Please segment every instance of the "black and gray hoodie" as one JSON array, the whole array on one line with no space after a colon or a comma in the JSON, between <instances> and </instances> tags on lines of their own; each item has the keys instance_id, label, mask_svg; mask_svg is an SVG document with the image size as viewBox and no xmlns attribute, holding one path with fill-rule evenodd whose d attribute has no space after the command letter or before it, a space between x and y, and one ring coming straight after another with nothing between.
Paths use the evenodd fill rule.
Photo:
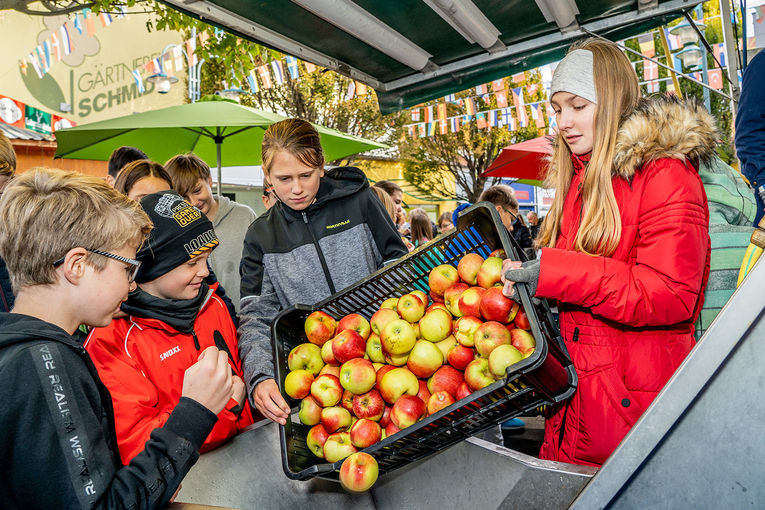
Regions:
<instances>
[{"instance_id":1,"label":"black and gray hoodie","mask_svg":"<svg viewBox=\"0 0 765 510\"><path fill-rule=\"evenodd\" d=\"M255 385L265 379L273 377L274 371L270 335L270 325L279 312L294 304L314 304L364 278L384 265L407 254L407 250L382 204L370 189L366 177L361 170L353 167L341 167L327 171L321 182L315 202L303 211L296 211L279 202L252 223L246 234L241 265L241 287L239 348L250 396Z\"/></svg>"}]
</instances>

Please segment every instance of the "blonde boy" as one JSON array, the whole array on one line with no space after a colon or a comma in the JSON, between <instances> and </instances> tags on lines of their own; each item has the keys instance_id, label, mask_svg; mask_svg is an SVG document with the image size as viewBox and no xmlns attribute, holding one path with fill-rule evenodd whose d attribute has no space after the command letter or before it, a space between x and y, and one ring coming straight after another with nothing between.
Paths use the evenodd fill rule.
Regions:
<instances>
[{"instance_id":1,"label":"blonde boy","mask_svg":"<svg viewBox=\"0 0 765 510\"><path fill-rule=\"evenodd\" d=\"M135 260L136 250L152 225L139 206L96 178L56 170L36 169L19 176L8 187L0 200L0 254L6 261L17 300L11 313L0 313L0 387L3 391L0 424L4 436L0 446L0 498L4 508L162 508L171 500L182 479L199 456L197 451L234 391L226 354L212 347L202 353L198 362L186 371L183 382L183 397L164 426L153 431L143 450L127 467L122 465L116 443L111 399L83 347L71 336L80 324L106 326L127 296L139 264Z\"/></svg>"}]
</instances>

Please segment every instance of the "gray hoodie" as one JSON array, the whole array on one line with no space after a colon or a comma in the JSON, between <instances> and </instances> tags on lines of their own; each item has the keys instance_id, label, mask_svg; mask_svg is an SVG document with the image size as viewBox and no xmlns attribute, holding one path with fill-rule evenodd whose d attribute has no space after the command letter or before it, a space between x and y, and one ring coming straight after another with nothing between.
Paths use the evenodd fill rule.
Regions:
<instances>
[{"instance_id":1,"label":"gray hoodie","mask_svg":"<svg viewBox=\"0 0 765 510\"><path fill-rule=\"evenodd\" d=\"M240 299L240 276L239 269L245 235L250 224L256 219L256 215L250 207L231 200L222 195L218 200L219 206L218 212L213 224L214 229L220 241L220 245L210 254L209 261L212 269L238 312Z\"/></svg>"}]
</instances>

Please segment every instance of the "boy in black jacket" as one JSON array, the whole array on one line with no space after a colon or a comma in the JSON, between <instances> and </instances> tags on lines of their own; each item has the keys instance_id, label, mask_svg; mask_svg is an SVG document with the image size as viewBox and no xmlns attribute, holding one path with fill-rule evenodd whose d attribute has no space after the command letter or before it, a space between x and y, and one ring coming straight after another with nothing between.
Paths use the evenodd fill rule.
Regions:
<instances>
[{"instance_id":1,"label":"boy in black jacket","mask_svg":"<svg viewBox=\"0 0 765 510\"><path fill-rule=\"evenodd\" d=\"M80 324L107 326L130 290L139 263L135 259L136 250L152 225L138 204L123 196L99 179L70 172L38 169L18 177L5 191L0 202L0 252L7 263L16 298L13 313L0 313L0 400L0 430L4 431L0 449L0 500L4 509L59 508L162 508L171 500L185 474L197 459L200 446L234 391L226 353L212 347L202 352L200 360L184 373L182 397L163 427L154 430L141 453L123 467L116 442L112 401L83 346L71 336Z\"/></svg>"}]
</instances>

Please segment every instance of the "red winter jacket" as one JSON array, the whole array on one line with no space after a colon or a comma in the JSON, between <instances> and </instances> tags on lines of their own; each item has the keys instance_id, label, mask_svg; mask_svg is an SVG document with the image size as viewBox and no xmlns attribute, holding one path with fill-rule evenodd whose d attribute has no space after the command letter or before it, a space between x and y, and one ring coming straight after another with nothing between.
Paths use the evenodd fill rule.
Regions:
<instances>
[{"instance_id":1,"label":"red winter jacket","mask_svg":"<svg viewBox=\"0 0 765 510\"><path fill-rule=\"evenodd\" d=\"M180 399L185 370L197 362L199 354L207 347L215 346L214 331L220 331L230 353L230 365L239 377L243 377L238 351L236 330L225 304L213 291L218 284L214 284L194 323L194 329L200 346L197 350L192 335L181 333L160 320L132 316L113 320L108 327L92 329L84 345L97 369L99 376L112 396L118 445L123 463L127 465L134 456L141 452L153 429L163 426ZM237 406L232 398L225 409L219 413L217 422L200 449L202 453L217 447L253 423L251 408L247 402L238 418L231 410Z\"/></svg>"},{"instance_id":2,"label":"red winter jacket","mask_svg":"<svg viewBox=\"0 0 765 510\"><path fill-rule=\"evenodd\" d=\"M660 391L694 345L693 325L700 311L709 270L710 245L706 195L695 165L714 153L715 123L702 107L682 104L676 99L654 98L645 101L620 128L612 184L621 215L622 234L617 250L608 257L586 255L573 249L582 208L580 189L585 165L574 157L575 173L564 202L560 233L555 248L542 248L537 296L558 300L561 332L578 373L578 388L572 399L557 407L547 420L540 458L596 466L603 463Z\"/></svg>"}]
</instances>

